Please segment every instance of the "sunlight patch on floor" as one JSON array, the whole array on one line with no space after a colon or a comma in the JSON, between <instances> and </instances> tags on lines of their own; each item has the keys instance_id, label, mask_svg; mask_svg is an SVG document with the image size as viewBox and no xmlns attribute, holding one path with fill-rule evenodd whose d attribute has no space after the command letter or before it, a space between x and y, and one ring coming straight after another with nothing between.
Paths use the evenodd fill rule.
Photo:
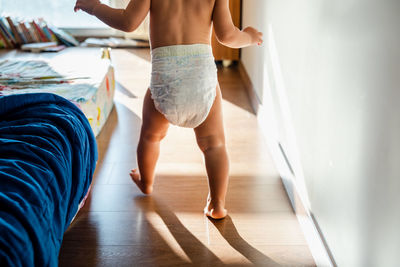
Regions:
<instances>
[{"instance_id":1,"label":"sunlight patch on floor","mask_svg":"<svg viewBox=\"0 0 400 267\"><path fill-rule=\"evenodd\" d=\"M146 212L145 216L147 220L158 232L158 233L168 245L171 250L179 257L184 261L190 263L191 263L191 261L180 245L176 240L169 230L167 226L161 218L156 212Z\"/></svg>"},{"instance_id":2,"label":"sunlight patch on floor","mask_svg":"<svg viewBox=\"0 0 400 267\"><path fill-rule=\"evenodd\" d=\"M142 107L141 103L139 106L139 101L142 101L140 100L131 98L126 96L125 94L118 90L116 90L115 93L114 97L114 101L119 103L126 107L129 110L139 117L141 120L142 118Z\"/></svg>"},{"instance_id":3,"label":"sunlight patch on floor","mask_svg":"<svg viewBox=\"0 0 400 267\"><path fill-rule=\"evenodd\" d=\"M224 264L238 264L251 265L250 261L228 243L225 239L219 232L211 221L203 215L204 223L203 227L199 228L197 223L201 218L198 213L183 213L175 214L179 223L173 225L168 222L166 222L155 212L147 212L145 216L148 221L169 246L172 251L185 262L192 263L198 262L201 255L205 251L211 254ZM189 253L189 255L184 252L192 250L186 244L181 241L184 239L190 240L190 244L198 250L198 254ZM220 247L224 247L223 251Z\"/></svg>"}]
</instances>

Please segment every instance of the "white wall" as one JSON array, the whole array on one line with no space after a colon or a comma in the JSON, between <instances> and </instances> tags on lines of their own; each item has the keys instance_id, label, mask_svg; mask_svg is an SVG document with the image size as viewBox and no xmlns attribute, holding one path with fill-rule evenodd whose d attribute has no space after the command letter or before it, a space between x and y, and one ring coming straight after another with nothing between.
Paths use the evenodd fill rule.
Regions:
<instances>
[{"instance_id":1,"label":"white wall","mask_svg":"<svg viewBox=\"0 0 400 267\"><path fill-rule=\"evenodd\" d=\"M243 26L253 25L264 31L265 41L264 46L242 49L242 60L263 106L260 115L271 144L281 143L294 172L294 182L318 223L336 262L340 266L398 266L398 254L400 250L400 150L400 0L305 0L301 1L277 0L243 0ZM284 177L288 172L277 149L271 150Z\"/></svg>"}]
</instances>

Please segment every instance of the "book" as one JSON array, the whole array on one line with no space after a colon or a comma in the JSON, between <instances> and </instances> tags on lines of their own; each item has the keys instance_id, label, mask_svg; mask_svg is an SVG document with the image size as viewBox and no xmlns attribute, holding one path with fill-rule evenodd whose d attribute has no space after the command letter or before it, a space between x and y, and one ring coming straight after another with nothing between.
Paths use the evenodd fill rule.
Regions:
<instances>
[{"instance_id":1,"label":"book","mask_svg":"<svg viewBox=\"0 0 400 267\"><path fill-rule=\"evenodd\" d=\"M2 35L0 33L0 48L7 48L5 40L4 40Z\"/></svg>"},{"instance_id":2,"label":"book","mask_svg":"<svg viewBox=\"0 0 400 267\"><path fill-rule=\"evenodd\" d=\"M47 26L42 26L42 30L46 36L46 38L50 41L52 41L52 37L50 32L48 30Z\"/></svg>"},{"instance_id":3,"label":"book","mask_svg":"<svg viewBox=\"0 0 400 267\"><path fill-rule=\"evenodd\" d=\"M3 18L0 18L0 26L5 33L8 38L11 42L15 43L15 40L13 35L11 31L7 25L6 24Z\"/></svg>"},{"instance_id":4,"label":"book","mask_svg":"<svg viewBox=\"0 0 400 267\"><path fill-rule=\"evenodd\" d=\"M31 34L27 27L26 28L25 22L20 22L19 25L23 31L24 35L27 40L27 43L33 43L34 41L34 39Z\"/></svg>"},{"instance_id":5,"label":"book","mask_svg":"<svg viewBox=\"0 0 400 267\"><path fill-rule=\"evenodd\" d=\"M28 41L24 34L23 29L21 27L19 23L15 25L16 28L21 38L22 42L22 44L24 44L28 43Z\"/></svg>"},{"instance_id":6,"label":"book","mask_svg":"<svg viewBox=\"0 0 400 267\"><path fill-rule=\"evenodd\" d=\"M0 29L0 37L1 35L3 42L4 40L5 48L12 48L14 47L10 40L8 36L2 28L1 26Z\"/></svg>"},{"instance_id":7,"label":"book","mask_svg":"<svg viewBox=\"0 0 400 267\"><path fill-rule=\"evenodd\" d=\"M56 45L58 46L54 46L46 48L41 52L58 52L63 50L67 47L64 45Z\"/></svg>"},{"instance_id":8,"label":"book","mask_svg":"<svg viewBox=\"0 0 400 267\"><path fill-rule=\"evenodd\" d=\"M62 50L66 47L64 46L60 46L56 43L58 42L44 42L40 43L37 43L25 44L21 46L21 49L25 51L29 51L37 53L40 52L57 52Z\"/></svg>"},{"instance_id":9,"label":"book","mask_svg":"<svg viewBox=\"0 0 400 267\"><path fill-rule=\"evenodd\" d=\"M29 22L29 27L28 29L30 33L33 38L34 42L40 42L43 40L41 40L39 35L36 30L32 22Z\"/></svg>"},{"instance_id":10,"label":"book","mask_svg":"<svg viewBox=\"0 0 400 267\"><path fill-rule=\"evenodd\" d=\"M52 33L48 27L46 22L43 18L39 18L38 23L37 23L40 29L41 29L45 36L48 41L57 41L57 39L53 33Z\"/></svg>"},{"instance_id":11,"label":"book","mask_svg":"<svg viewBox=\"0 0 400 267\"><path fill-rule=\"evenodd\" d=\"M55 35L60 42L64 44L68 47L73 46L79 46L79 42L71 35L65 31L57 28L55 27L50 27L51 30Z\"/></svg>"},{"instance_id":12,"label":"book","mask_svg":"<svg viewBox=\"0 0 400 267\"><path fill-rule=\"evenodd\" d=\"M32 24L34 28L38 34L39 38L41 41L42 42L46 42L50 41L46 36L43 31L33 19Z\"/></svg>"},{"instance_id":13,"label":"book","mask_svg":"<svg viewBox=\"0 0 400 267\"><path fill-rule=\"evenodd\" d=\"M23 43L18 31L17 28L16 28L14 23L10 17L6 17L6 19L9 25L9 27L12 33L15 40L16 45L20 46Z\"/></svg>"},{"instance_id":14,"label":"book","mask_svg":"<svg viewBox=\"0 0 400 267\"><path fill-rule=\"evenodd\" d=\"M46 30L50 33L51 37L51 40L54 41L58 41L57 37L56 36L52 30L46 25L45 26Z\"/></svg>"},{"instance_id":15,"label":"book","mask_svg":"<svg viewBox=\"0 0 400 267\"><path fill-rule=\"evenodd\" d=\"M12 34L8 28L4 23L2 18L0 18L0 30L2 33L4 38L6 39L7 43L9 43L11 47L9 48L13 48L14 47L16 43L14 37L13 38Z\"/></svg>"},{"instance_id":16,"label":"book","mask_svg":"<svg viewBox=\"0 0 400 267\"><path fill-rule=\"evenodd\" d=\"M146 41L139 41L130 39L116 38L110 37L112 38L88 38L83 42L82 46L91 47L102 47L121 48L148 48L150 44Z\"/></svg>"},{"instance_id":17,"label":"book","mask_svg":"<svg viewBox=\"0 0 400 267\"><path fill-rule=\"evenodd\" d=\"M34 47L24 46L24 49L31 51L39 52L41 51L56 52L61 50L68 46L79 46L79 42L71 35L67 32L56 27L50 26L41 18L30 21L17 20L17 19L10 17L0 17L0 48L16 48L26 44L41 43ZM57 44L47 47L42 47L44 43L48 43L52 42Z\"/></svg>"}]
</instances>

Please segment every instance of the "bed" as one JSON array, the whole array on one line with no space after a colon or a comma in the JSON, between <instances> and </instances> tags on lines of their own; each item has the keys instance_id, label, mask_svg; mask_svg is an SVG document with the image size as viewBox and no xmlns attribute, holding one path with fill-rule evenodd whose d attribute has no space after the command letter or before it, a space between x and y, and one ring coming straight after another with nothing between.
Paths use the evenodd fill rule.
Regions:
<instances>
[{"instance_id":1,"label":"bed","mask_svg":"<svg viewBox=\"0 0 400 267\"><path fill-rule=\"evenodd\" d=\"M113 107L113 100L115 88L114 69L109 59L104 59L92 57L73 57L67 54L64 56L60 56L53 59L42 59L38 60L32 59L8 59L0 60L0 95L5 95L36 93L44 92L57 94L69 100L77 105L84 112L96 137L99 134L107 119Z\"/></svg>"},{"instance_id":2,"label":"bed","mask_svg":"<svg viewBox=\"0 0 400 267\"><path fill-rule=\"evenodd\" d=\"M72 58L68 56L54 59L16 59L12 58L0 60L0 266L57 266L59 251L64 233L82 206L90 190L90 186L97 159L97 148L95 136L99 134L113 107L113 99L115 87L114 72L110 60L97 58Z\"/></svg>"},{"instance_id":3,"label":"bed","mask_svg":"<svg viewBox=\"0 0 400 267\"><path fill-rule=\"evenodd\" d=\"M64 233L76 214L89 189L97 158L96 141L87 118L76 105L62 97L47 93L36 93L32 94L19 94L0 97L0 266L57 266L58 262L57 258Z\"/></svg>"}]
</instances>

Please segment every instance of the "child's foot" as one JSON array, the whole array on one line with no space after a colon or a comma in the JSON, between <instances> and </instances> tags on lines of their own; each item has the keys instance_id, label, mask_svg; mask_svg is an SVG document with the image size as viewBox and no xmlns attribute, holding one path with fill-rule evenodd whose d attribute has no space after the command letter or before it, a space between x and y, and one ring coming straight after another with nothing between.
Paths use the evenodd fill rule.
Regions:
<instances>
[{"instance_id":1,"label":"child's foot","mask_svg":"<svg viewBox=\"0 0 400 267\"><path fill-rule=\"evenodd\" d=\"M139 171L136 169L132 169L130 175L133 181L144 194L151 194L153 190L153 188L154 187L145 185L141 179Z\"/></svg>"},{"instance_id":2,"label":"child's foot","mask_svg":"<svg viewBox=\"0 0 400 267\"><path fill-rule=\"evenodd\" d=\"M227 215L227 211L222 204L213 204L210 198L208 198L206 207L204 209L204 214L209 217L213 219L224 219Z\"/></svg>"}]
</instances>

